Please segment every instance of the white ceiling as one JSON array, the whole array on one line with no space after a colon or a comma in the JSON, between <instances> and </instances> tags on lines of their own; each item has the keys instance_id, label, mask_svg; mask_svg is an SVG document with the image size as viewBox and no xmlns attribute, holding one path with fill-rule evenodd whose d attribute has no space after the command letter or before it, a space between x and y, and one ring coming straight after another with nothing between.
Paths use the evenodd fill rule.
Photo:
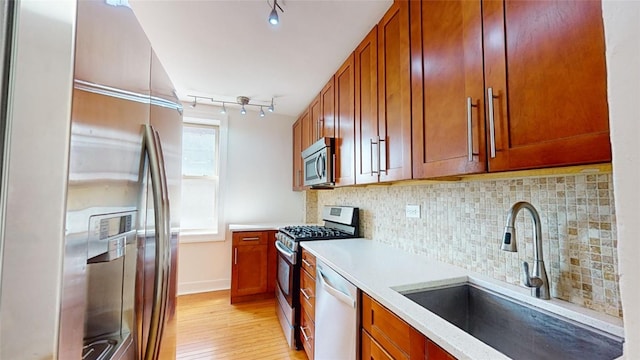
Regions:
<instances>
[{"instance_id":1,"label":"white ceiling","mask_svg":"<svg viewBox=\"0 0 640 360\"><path fill-rule=\"evenodd\" d=\"M241 95L251 97L251 103L268 104L274 96L276 113L298 116L317 94L344 61L392 4L393 0L278 0L285 13L279 12L280 24L272 27L267 21L272 5L271 0L129 0L130 4L174 84L180 98L185 101L193 101L186 95L197 95L235 102L236 97Z\"/></svg>"}]
</instances>

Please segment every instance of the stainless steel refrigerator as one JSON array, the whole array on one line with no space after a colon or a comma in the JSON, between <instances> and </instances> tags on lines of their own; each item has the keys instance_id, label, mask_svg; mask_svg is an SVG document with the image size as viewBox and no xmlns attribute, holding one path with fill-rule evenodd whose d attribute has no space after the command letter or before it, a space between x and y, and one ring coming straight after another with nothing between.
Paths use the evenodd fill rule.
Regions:
<instances>
[{"instance_id":1,"label":"stainless steel refrigerator","mask_svg":"<svg viewBox=\"0 0 640 360\"><path fill-rule=\"evenodd\" d=\"M3 151L1 205L0 359L171 359L175 357L175 316L177 248L180 204L182 123L181 108L166 74L129 8L111 6L102 1L26 1L2 3L4 24L2 38L6 40L3 74ZM141 51L143 71L121 69L133 50ZM126 42L136 36L142 41L127 49ZM132 83L128 73L135 74Z\"/></svg>"}]
</instances>

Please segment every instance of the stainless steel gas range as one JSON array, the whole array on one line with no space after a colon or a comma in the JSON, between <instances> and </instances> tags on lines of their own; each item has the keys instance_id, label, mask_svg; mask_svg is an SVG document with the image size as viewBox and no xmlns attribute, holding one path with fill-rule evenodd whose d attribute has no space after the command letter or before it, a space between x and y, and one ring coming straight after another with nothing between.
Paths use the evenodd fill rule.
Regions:
<instances>
[{"instance_id":1,"label":"stainless steel gas range","mask_svg":"<svg viewBox=\"0 0 640 360\"><path fill-rule=\"evenodd\" d=\"M299 338L299 330L301 311L299 296L300 288L300 265L302 261L302 250L299 241L333 240L359 237L359 208L340 206L325 206L322 211L324 226L289 226L281 228L277 234L275 245L278 251L277 280L276 296L277 300L277 314L286 338L291 348L301 349L302 345Z\"/></svg>"}]
</instances>

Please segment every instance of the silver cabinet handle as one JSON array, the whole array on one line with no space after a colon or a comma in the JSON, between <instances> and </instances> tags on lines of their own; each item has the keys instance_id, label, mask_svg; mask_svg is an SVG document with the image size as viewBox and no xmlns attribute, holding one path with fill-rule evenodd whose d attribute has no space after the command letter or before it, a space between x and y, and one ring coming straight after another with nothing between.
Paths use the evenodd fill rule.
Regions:
<instances>
[{"instance_id":1,"label":"silver cabinet handle","mask_svg":"<svg viewBox=\"0 0 640 360\"><path fill-rule=\"evenodd\" d=\"M260 240L260 237L244 237L243 236L242 241L255 241Z\"/></svg>"},{"instance_id":2,"label":"silver cabinet handle","mask_svg":"<svg viewBox=\"0 0 640 360\"><path fill-rule=\"evenodd\" d=\"M301 177L302 173L302 170L298 170L297 175L297 186L301 186L302 185L302 181Z\"/></svg>"},{"instance_id":3,"label":"silver cabinet handle","mask_svg":"<svg viewBox=\"0 0 640 360\"><path fill-rule=\"evenodd\" d=\"M301 287L300 291L304 297L308 300L310 300L311 296L307 294L305 290L307 290L302 288Z\"/></svg>"},{"instance_id":4,"label":"silver cabinet handle","mask_svg":"<svg viewBox=\"0 0 640 360\"><path fill-rule=\"evenodd\" d=\"M371 175L372 176L379 173L379 171L375 170L374 169L374 162L373 158L374 150L374 144L378 145L380 143L376 140L375 142L373 138L370 138L370 149L371 153L370 157Z\"/></svg>"},{"instance_id":5,"label":"silver cabinet handle","mask_svg":"<svg viewBox=\"0 0 640 360\"><path fill-rule=\"evenodd\" d=\"M487 91L488 103L489 120L490 142L490 157L495 159L496 155L495 131L494 107L493 102L494 96L492 87L488 87Z\"/></svg>"},{"instance_id":6,"label":"silver cabinet handle","mask_svg":"<svg viewBox=\"0 0 640 360\"><path fill-rule=\"evenodd\" d=\"M302 261L304 265L308 267L312 267L311 263L310 263L305 259L303 257Z\"/></svg>"},{"instance_id":7,"label":"silver cabinet handle","mask_svg":"<svg viewBox=\"0 0 640 360\"><path fill-rule=\"evenodd\" d=\"M319 129L318 136L319 134L319 139L323 137L324 137L324 119L319 119L319 124L320 124Z\"/></svg>"},{"instance_id":8,"label":"silver cabinet handle","mask_svg":"<svg viewBox=\"0 0 640 360\"><path fill-rule=\"evenodd\" d=\"M300 327L301 332L306 342L308 342L310 338L306 333L305 331L305 327Z\"/></svg>"},{"instance_id":9,"label":"silver cabinet handle","mask_svg":"<svg viewBox=\"0 0 640 360\"><path fill-rule=\"evenodd\" d=\"M234 265L237 265L238 249L236 248L234 248Z\"/></svg>"},{"instance_id":10,"label":"silver cabinet handle","mask_svg":"<svg viewBox=\"0 0 640 360\"><path fill-rule=\"evenodd\" d=\"M385 162L385 166L384 171L382 168L381 149L383 141L385 144L385 148L384 146L385 152L385 156L386 154L386 139L380 138L378 138L378 169L380 173L383 171L385 172L385 176L387 174L386 161ZM386 160L386 155L385 158Z\"/></svg>"},{"instance_id":11,"label":"silver cabinet handle","mask_svg":"<svg viewBox=\"0 0 640 360\"><path fill-rule=\"evenodd\" d=\"M332 163L332 174L331 179L332 177L332 182L335 183L337 178L336 173L336 165L337 157L335 153L331 155L333 160Z\"/></svg>"},{"instance_id":12,"label":"silver cabinet handle","mask_svg":"<svg viewBox=\"0 0 640 360\"><path fill-rule=\"evenodd\" d=\"M472 107L477 106L472 104L472 97L467 97L467 134L468 140L467 144L468 148L468 161L471 162L473 161L473 143L472 120Z\"/></svg>"}]
</instances>

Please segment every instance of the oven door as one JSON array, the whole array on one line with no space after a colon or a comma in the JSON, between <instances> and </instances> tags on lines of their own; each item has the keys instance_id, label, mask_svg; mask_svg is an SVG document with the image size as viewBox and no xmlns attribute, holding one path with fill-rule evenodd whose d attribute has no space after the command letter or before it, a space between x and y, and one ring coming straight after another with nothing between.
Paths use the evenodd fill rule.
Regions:
<instances>
[{"instance_id":1,"label":"oven door","mask_svg":"<svg viewBox=\"0 0 640 360\"><path fill-rule=\"evenodd\" d=\"M287 248L283 243L276 239L275 245L278 252L277 279L278 286L283 296L287 301L290 307L294 307L294 295L298 290L294 288L295 286L295 277L297 276L297 272L295 268L296 260L296 253Z\"/></svg>"}]
</instances>

